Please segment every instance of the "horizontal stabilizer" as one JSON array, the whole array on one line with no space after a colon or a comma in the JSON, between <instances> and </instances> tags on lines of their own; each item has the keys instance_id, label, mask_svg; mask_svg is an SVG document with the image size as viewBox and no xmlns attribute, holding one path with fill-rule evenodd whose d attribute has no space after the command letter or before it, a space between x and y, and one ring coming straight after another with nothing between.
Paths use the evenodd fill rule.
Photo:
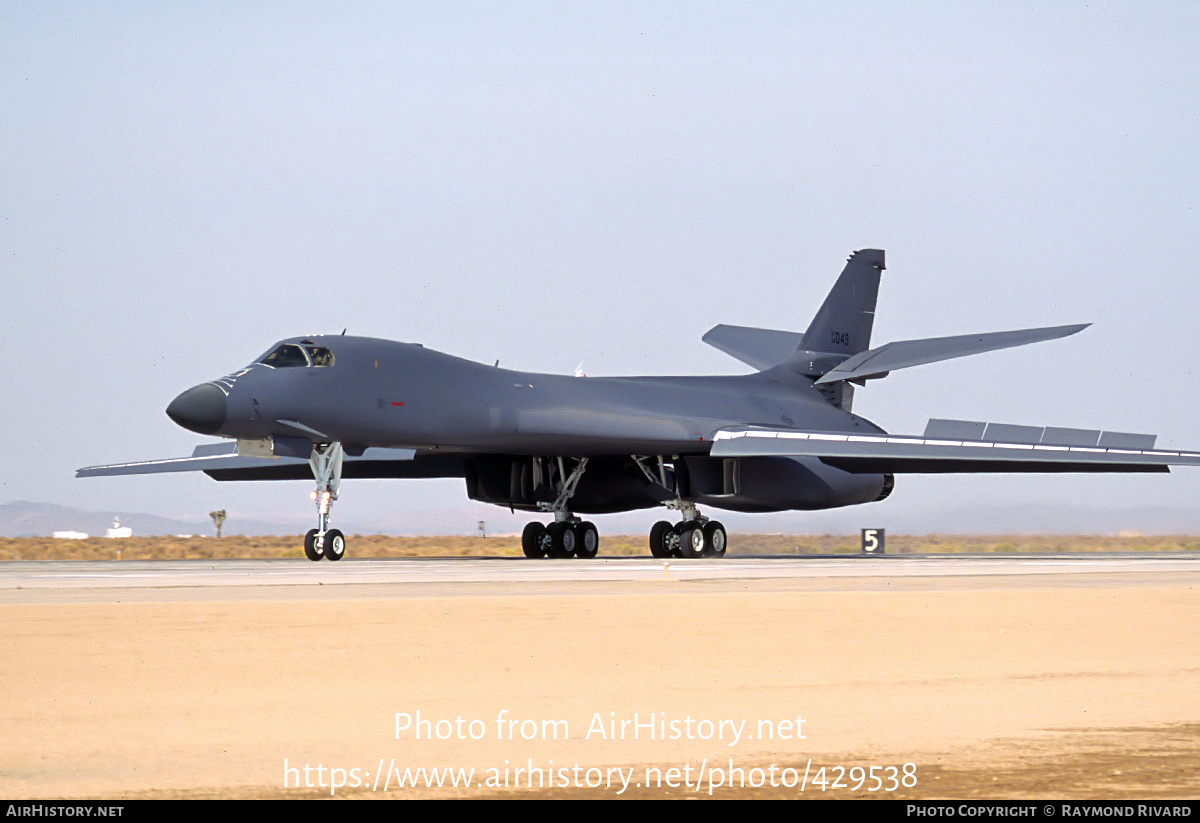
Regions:
<instances>
[{"instance_id":1,"label":"horizontal stabilizer","mask_svg":"<svg viewBox=\"0 0 1200 823\"><path fill-rule=\"evenodd\" d=\"M1072 439L1074 435L1062 436L1063 432L1083 433L1087 430L1003 426L996 429L996 436L1022 437L1024 442L1013 439L1005 441L984 439L995 424L967 424L963 421L930 421L937 424L922 437L881 434L841 434L768 429L728 429L716 433L710 455L717 457L781 456L819 458L826 463L851 472L1123 472L1167 471L1170 465L1200 465L1200 453L1152 449L1153 436L1105 432L1099 435L1097 445L1066 445L1046 441L1047 430L1052 440ZM930 431L946 434L959 431L969 436L930 437ZM1031 432L1041 431L1038 443L1028 442ZM975 426L969 429L941 425L948 423ZM985 426L982 438L977 432L980 425Z\"/></svg>"},{"instance_id":2,"label":"horizontal stabilizer","mask_svg":"<svg viewBox=\"0 0 1200 823\"><path fill-rule=\"evenodd\" d=\"M817 380L817 385L843 380L859 380L880 377L894 370L1012 347L1065 337L1081 331L1090 323L1062 326L893 342L849 357Z\"/></svg>"},{"instance_id":3,"label":"horizontal stabilizer","mask_svg":"<svg viewBox=\"0 0 1200 823\"><path fill-rule=\"evenodd\" d=\"M770 368L784 361L798 348L804 336L800 333L732 325L720 324L709 330L702 338L704 342L760 371Z\"/></svg>"}]
</instances>

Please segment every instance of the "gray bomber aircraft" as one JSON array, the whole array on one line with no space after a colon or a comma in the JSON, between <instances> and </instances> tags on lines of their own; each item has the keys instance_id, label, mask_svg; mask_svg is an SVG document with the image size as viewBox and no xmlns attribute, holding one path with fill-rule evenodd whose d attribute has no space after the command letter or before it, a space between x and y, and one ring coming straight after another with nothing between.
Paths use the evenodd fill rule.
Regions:
<instances>
[{"instance_id":1,"label":"gray bomber aircraft","mask_svg":"<svg viewBox=\"0 0 1200 823\"><path fill-rule=\"evenodd\" d=\"M453 357L416 344L338 335L283 340L247 367L185 391L168 405L166 415L186 429L236 442L198 446L191 457L83 468L77 477L199 470L219 481L316 478L317 525L304 539L308 558L338 560L345 552L345 536L329 525L341 478L464 478L471 499L553 516L554 523L530 522L523 532L523 550L528 557L595 557L600 542L597 528L578 516L664 506L680 513L679 523L657 522L650 532L650 551L656 557L723 556L727 546L723 525L700 514L699 506L746 512L822 509L882 500L892 492L895 475L910 472L1166 472L1174 464L1200 465L1200 452L1155 450L1155 436L1091 430L932 419L921 436L894 436L851 412L854 386L901 368L1068 336L1088 324L895 342L869 347L884 252L870 249L855 252L804 333L718 325L702 339L755 369L753 375L728 376L584 378L513 371Z\"/></svg>"}]
</instances>

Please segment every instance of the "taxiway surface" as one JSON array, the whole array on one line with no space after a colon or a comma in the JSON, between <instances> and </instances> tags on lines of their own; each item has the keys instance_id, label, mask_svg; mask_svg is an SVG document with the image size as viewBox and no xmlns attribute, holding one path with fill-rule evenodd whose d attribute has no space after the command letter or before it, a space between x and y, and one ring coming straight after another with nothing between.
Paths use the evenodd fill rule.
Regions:
<instances>
[{"instance_id":1,"label":"taxiway surface","mask_svg":"<svg viewBox=\"0 0 1200 823\"><path fill-rule=\"evenodd\" d=\"M1151 554L1029 555L979 556L914 555L896 556L763 557L665 561L625 557L588 560L533 560L513 558L423 558L344 560L337 563L282 560L74 561L15 561L4 564L0 582L0 603L38 597L32 590L70 591L84 589L172 589L200 587L354 586L412 584L574 583L703 581L735 583L739 581L841 581L848 589L885 580L891 585L942 578L987 580L1002 577L1013 587L1047 576L1089 584L1120 581L1146 583L1165 575L1177 580L1200 574L1200 554Z\"/></svg>"}]
</instances>

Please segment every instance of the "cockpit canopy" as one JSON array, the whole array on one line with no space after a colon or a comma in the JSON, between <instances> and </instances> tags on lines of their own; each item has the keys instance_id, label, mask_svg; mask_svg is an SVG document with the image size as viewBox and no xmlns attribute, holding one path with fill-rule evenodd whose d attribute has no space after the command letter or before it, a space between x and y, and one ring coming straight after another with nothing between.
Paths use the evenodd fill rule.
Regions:
<instances>
[{"instance_id":1,"label":"cockpit canopy","mask_svg":"<svg viewBox=\"0 0 1200 823\"><path fill-rule=\"evenodd\" d=\"M278 346L256 362L272 368L310 367L328 367L334 364L334 357L332 351L325 347L317 345L311 341L305 340L298 343L285 343Z\"/></svg>"}]
</instances>

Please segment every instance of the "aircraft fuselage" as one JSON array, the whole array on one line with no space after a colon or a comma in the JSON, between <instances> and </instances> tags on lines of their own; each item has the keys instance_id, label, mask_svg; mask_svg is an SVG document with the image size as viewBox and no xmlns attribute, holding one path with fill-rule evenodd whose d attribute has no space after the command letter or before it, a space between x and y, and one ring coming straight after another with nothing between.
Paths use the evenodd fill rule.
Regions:
<instances>
[{"instance_id":1,"label":"aircraft fuselage","mask_svg":"<svg viewBox=\"0 0 1200 823\"><path fill-rule=\"evenodd\" d=\"M763 373L741 376L588 378L513 371L466 360L412 344L370 338L319 336L284 340L279 346L306 346L331 353L329 365L269 365L259 361L232 374L183 393L167 411L181 425L206 434L245 439L285 436L340 442L353 447L386 446L427 450L554 455L705 454L715 431L730 426L798 427L808 431L880 432L877 426L826 402L810 381L796 375ZM199 416L188 414L188 405L208 404Z\"/></svg>"}]
</instances>

